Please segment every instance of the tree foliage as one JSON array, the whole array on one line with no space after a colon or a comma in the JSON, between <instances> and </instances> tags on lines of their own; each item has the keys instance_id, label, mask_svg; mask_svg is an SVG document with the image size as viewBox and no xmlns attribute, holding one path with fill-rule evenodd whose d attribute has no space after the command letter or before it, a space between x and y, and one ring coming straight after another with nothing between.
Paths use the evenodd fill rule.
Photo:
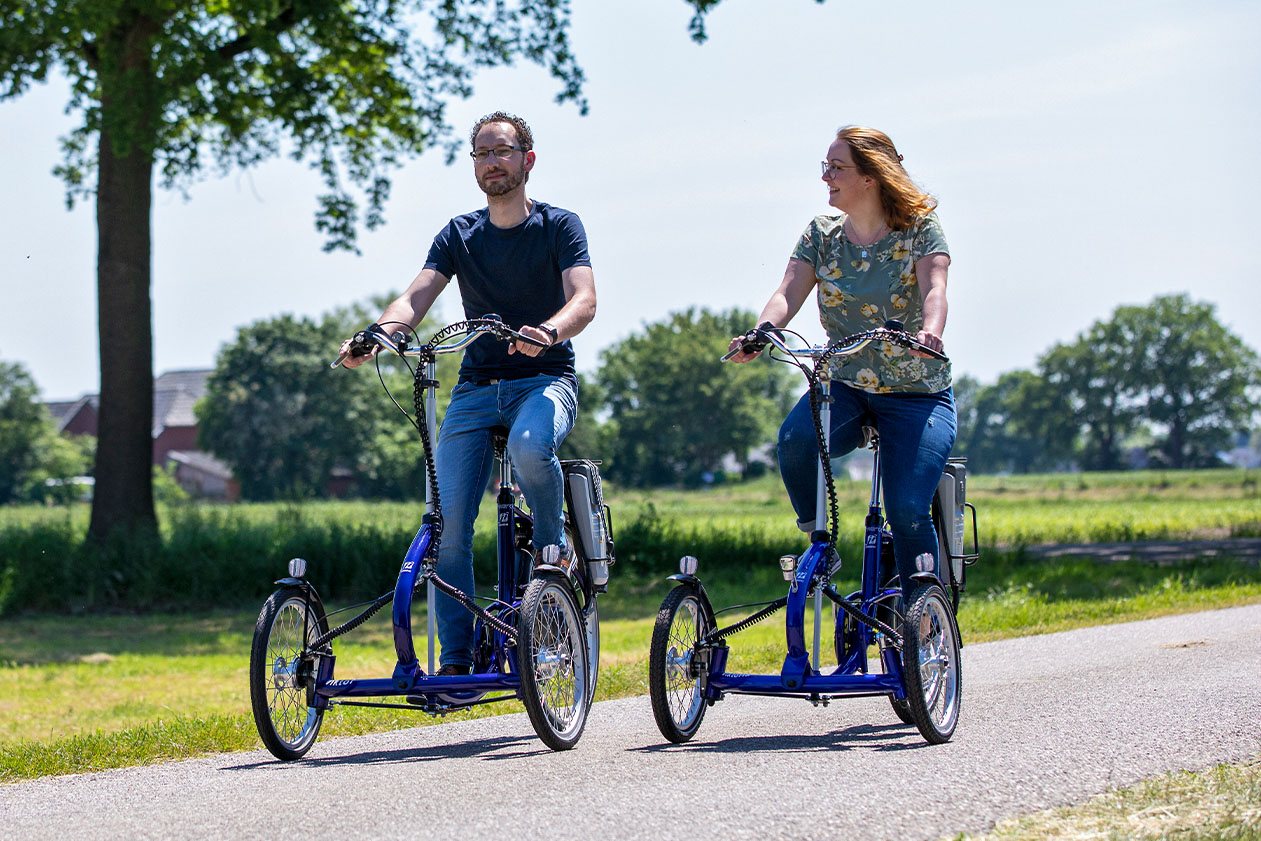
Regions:
<instances>
[{"instance_id":1,"label":"tree foliage","mask_svg":"<svg viewBox=\"0 0 1261 841\"><path fill-rule=\"evenodd\" d=\"M470 95L475 71L524 59L545 67L559 83L558 100L575 102L584 111L583 76L568 42L569 0L450 0L428 5L412 0L21 0L0 5L0 101L16 97L57 71L71 83L69 110L81 119L63 142L64 160L57 170L66 183L68 200L95 195L98 221L98 311L101 381L97 486L89 532L99 542L115 529L156 530L150 465L152 412L151 213L155 169L163 187L180 189L203 172L250 166L283 153L312 164L325 182L315 220L329 248L353 248L358 228L380 226L394 167L434 145L452 150L458 139L445 119L445 102Z\"/></svg>"},{"instance_id":2,"label":"tree foliage","mask_svg":"<svg viewBox=\"0 0 1261 841\"><path fill-rule=\"evenodd\" d=\"M606 441L611 457L611 477L631 485L696 484L707 473L717 472L728 455L746 464L751 449L769 442L792 402L793 371L763 359L743 366L720 362L731 338L755 324L754 313L738 310L717 313L693 308L672 314L602 352L599 382L609 414L610 429Z\"/></svg>"},{"instance_id":3,"label":"tree foliage","mask_svg":"<svg viewBox=\"0 0 1261 841\"><path fill-rule=\"evenodd\" d=\"M244 499L298 498L322 494L335 466L354 462L375 427L367 377L338 376L346 372L329 370L328 361L345 334L331 321L320 324L286 315L252 324L239 331L236 341L220 351L204 397L197 405L200 445L229 464L240 484Z\"/></svg>"},{"instance_id":4,"label":"tree foliage","mask_svg":"<svg viewBox=\"0 0 1261 841\"><path fill-rule=\"evenodd\" d=\"M402 361L384 354L377 360L353 371L328 368L342 340L371 322L370 314L384 307L384 300L335 311L315 322L286 315L260 321L239 330L236 340L220 352L203 401L197 406L202 446L231 466L246 499L300 498L327 495L330 480L340 469L351 481L350 492L361 496L402 499L423 499L423 448L417 431L398 409L414 412L412 373ZM460 361L457 356L439 358L439 417L447 404ZM416 329L422 342L438 328L432 315Z\"/></svg>"},{"instance_id":5,"label":"tree foliage","mask_svg":"<svg viewBox=\"0 0 1261 841\"><path fill-rule=\"evenodd\" d=\"M1261 383L1258 355L1217 320L1213 304L1192 302L1187 294L1158 297L1149 306L1120 308L1114 317L1134 336L1134 390L1140 397L1144 417L1161 432L1151 453L1153 462L1175 468L1210 466L1219 464L1217 453L1228 448L1232 436L1248 427L1260 405L1254 392Z\"/></svg>"},{"instance_id":6,"label":"tree foliage","mask_svg":"<svg viewBox=\"0 0 1261 841\"><path fill-rule=\"evenodd\" d=\"M1145 446L1150 462L1174 468L1219 465L1218 452L1228 450L1233 436L1250 428L1259 406L1255 391L1261 380L1257 354L1218 321L1212 305L1194 302L1182 294L1157 297L1148 305L1118 307L1108 319L1097 321L1071 342L1056 344L1039 359L1037 372L1017 371L1002 375L995 384L976 389L964 412L961 404L961 435L956 450L969 456L976 470L1023 472L1053 469L1071 464L1087 470L1114 470L1129 467L1128 450Z\"/></svg>"},{"instance_id":7,"label":"tree foliage","mask_svg":"<svg viewBox=\"0 0 1261 841\"><path fill-rule=\"evenodd\" d=\"M58 434L52 419L38 397L38 390L29 373L18 363L0 362L0 504L18 501L43 501L46 497L60 501L64 495L65 481L84 472L90 455L90 439L81 442L69 440Z\"/></svg>"}]
</instances>

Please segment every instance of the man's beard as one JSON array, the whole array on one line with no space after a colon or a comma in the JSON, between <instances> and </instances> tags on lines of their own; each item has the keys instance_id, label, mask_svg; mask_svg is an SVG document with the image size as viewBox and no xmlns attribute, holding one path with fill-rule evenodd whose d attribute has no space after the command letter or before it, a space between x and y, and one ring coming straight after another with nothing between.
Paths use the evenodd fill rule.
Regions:
<instances>
[{"instance_id":1,"label":"man's beard","mask_svg":"<svg viewBox=\"0 0 1261 841\"><path fill-rule=\"evenodd\" d=\"M515 171L507 168L500 169L506 176L492 181L487 181L484 176L479 176L477 180L480 187L487 196L497 197L511 192L519 187L527 180L528 174L523 166Z\"/></svg>"}]
</instances>

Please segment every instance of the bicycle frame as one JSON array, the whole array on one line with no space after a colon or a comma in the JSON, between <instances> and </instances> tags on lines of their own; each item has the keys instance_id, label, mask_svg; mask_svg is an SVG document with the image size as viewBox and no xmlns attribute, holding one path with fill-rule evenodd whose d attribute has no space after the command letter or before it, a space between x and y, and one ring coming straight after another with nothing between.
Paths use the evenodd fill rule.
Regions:
<instances>
[{"instance_id":1,"label":"bicycle frame","mask_svg":"<svg viewBox=\"0 0 1261 841\"><path fill-rule=\"evenodd\" d=\"M779 675L755 675L724 672L729 649L725 643L715 647L708 664L705 696L707 700L718 700L726 693L803 697L822 702L834 697L891 694L900 700L905 697L900 661L892 647L885 647L882 653L883 674L868 674L867 650L873 639L873 630L859 620L850 634L844 635L845 649L841 664L830 675L820 672L820 641L823 618L822 602L830 574L831 544L816 533L807 551L799 558L787 597L785 627L787 653ZM873 464L871 496L866 521L859 609L870 616L878 602L899 591L881 589L878 574L884 520L880 508L879 451ZM825 443L830 444L831 382L824 371L819 384L821 403L820 415ZM817 477L816 510L821 517L826 507L826 479L821 461ZM805 617L807 602L814 601L814 628L812 652L806 648ZM836 611L836 633L843 631L844 612Z\"/></svg>"},{"instance_id":2,"label":"bicycle frame","mask_svg":"<svg viewBox=\"0 0 1261 841\"><path fill-rule=\"evenodd\" d=\"M915 725L929 744L948 742L958 722L961 642L949 599L935 571L914 572L905 586L885 587L893 539L883 517L879 433L869 428L867 442L875 453L864 533L860 590L844 597L830 583L841 562L834 549L840 520L831 466L831 361L859 352L872 341L885 342L944 359L944 355L907 334L899 322L889 320L884 327L850 335L826 347L788 348L779 329L768 321L733 341L723 361L739 357L744 363L772 345L771 359L792 364L805 373L818 452L816 519L806 552L779 558L789 592L727 627L718 627L715 612L697 574L698 559L685 555L673 580L679 583L663 600L654 625L649 662L650 701L659 731L677 745L694 738L708 707L729 693L804 698L819 706L841 696L887 695L900 721ZM729 638L774 614L785 607L785 656L778 674L747 674L728 672ZM836 605L833 633L838 665L825 674L820 653L824 595ZM871 674L867 648L874 642L880 643L880 672ZM814 646L807 648L806 609L813 599Z\"/></svg>"},{"instance_id":3,"label":"bicycle frame","mask_svg":"<svg viewBox=\"0 0 1261 841\"><path fill-rule=\"evenodd\" d=\"M521 678L502 666L516 663L509 648L510 636L493 627L493 652L487 673L453 676L437 676L435 666L436 621L433 608L427 610L427 669L422 669L415 648L410 615L418 576L424 575L424 562L434 538L434 528L430 520L436 509L430 485L425 482L426 518L405 553L394 588L392 614L393 638L397 659L391 678L332 679L335 656L321 656L315 687L315 707L325 709L334 703L374 706L402 706L389 704L362 704L338 699L400 695L424 696L430 712L517 697ZM532 518L518 507L513 490L511 461L505 449L500 455L500 487L497 499L498 610L514 611L520 598L521 571L516 562L518 522L532 524ZM426 422L430 441L437 439L436 356L424 358ZM440 349L443 354L461 350L481 334L475 333ZM426 577L428 606L435 603L437 588L432 574ZM484 699L485 692L504 691L512 693ZM475 629L475 638L479 638L480 627Z\"/></svg>"}]
</instances>

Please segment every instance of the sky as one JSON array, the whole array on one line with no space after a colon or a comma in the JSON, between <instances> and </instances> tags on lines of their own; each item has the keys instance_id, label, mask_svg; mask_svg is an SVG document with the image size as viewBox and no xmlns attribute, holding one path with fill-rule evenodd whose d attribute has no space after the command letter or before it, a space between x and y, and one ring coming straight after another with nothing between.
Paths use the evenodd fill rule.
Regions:
<instances>
[{"instance_id":1,"label":"sky","mask_svg":"<svg viewBox=\"0 0 1261 841\"><path fill-rule=\"evenodd\" d=\"M447 116L461 135L483 113L503 108L525 116L534 130L538 160L528 187L531 197L578 212L587 228L599 300L597 319L575 341L580 371L595 371L602 351L653 321L687 307L759 309L777 285L796 240L813 216L830 211L817 165L841 124L873 125L892 136L912 177L935 197L952 256L945 344L957 371L991 383L1001 372L1033 367L1041 354L1124 306L1180 291L1216 306L1219 319L1254 349L1261 349L1261 251L1250 229L1261 176L1261 4L1252 0L1096 0L861 3L854 0L726 0L708 16L709 42L697 46L687 35L690 8L679 0L573 0L572 44L587 77L588 116L553 101L559 86L529 63L479 73L472 98L450 102ZM316 318L335 308L402 291L423 264L431 239L450 217L485 205L466 157L449 167L437 148L397 171L383 229L361 236L361 255L324 253L313 223L319 180L307 165L284 159L196 182L186 196L155 192L153 275L155 371L208 367L241 326L287 313ZM98 389L94 206L66 209L64 185L50 173L60 159L59 140L77 120L65 114L67 85L57 78L0 107L0 360L21 362L47 399L68 399ZM824 338L811 302L792 323L814 341ZM442 317L455 321L461 313L454 284L438 301Z\"/></svg>"}]
</instances>

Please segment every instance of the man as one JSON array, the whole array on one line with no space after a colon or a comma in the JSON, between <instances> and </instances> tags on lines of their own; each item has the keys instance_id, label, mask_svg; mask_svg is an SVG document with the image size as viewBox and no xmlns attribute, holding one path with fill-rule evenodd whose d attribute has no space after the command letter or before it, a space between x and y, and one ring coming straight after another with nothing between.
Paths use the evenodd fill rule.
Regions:
<instances>
[{"instance_id":1,"label":"man","mask_svg":"<svg viewBox=\"0 0 1261 841\"><path fill-rule=\"evenodd\" d=\"M523 119L497 110L478 121L470 134L475 177L488 202L486 208L453 218L435 238L424 267L405 292L387 307L377 321L393 332L393 321L416 327L453 276L457 278L466 319L497 313L508 325L543 346L517 342L509 345L484 336L468 347L441 429L436 455L436 468L445 521L437 568L438 576L467 593L473 594L472 534L480 500L492 467L491 428L509 427L508 450L533 516L536 547L558 546L563 563L574 557L563 533L563 480L556 451L574 425L577 409L577 386L571 338L581 332L595 316L596 298L584 227L576 214L526 197L525 186L536 161L532 133ZM468 674L472 665L473 619L467 609L440 593L434 606L441 649L439 675ZM360 366L368 357L346 358L346 367Z\"/></svg>"}]
</instances>

